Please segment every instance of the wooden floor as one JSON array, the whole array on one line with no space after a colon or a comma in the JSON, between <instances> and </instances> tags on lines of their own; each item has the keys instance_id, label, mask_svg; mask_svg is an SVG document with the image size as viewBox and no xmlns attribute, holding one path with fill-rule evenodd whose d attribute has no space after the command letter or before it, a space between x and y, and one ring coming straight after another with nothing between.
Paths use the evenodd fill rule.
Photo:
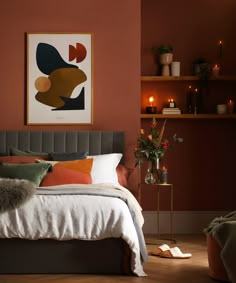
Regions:
<instances>
[{"instance_id":1,"label":"wooden floor","mask_svg":"<svg viewBox=\"0 0 236 283\"><path fill-rule=\"evenodd\" d=\"M86 282L91 283L111 283L115 282L134 283L187 283L215 283L208 275L208 267L206 243L204 235L176 235L177 244L173 244L168 241L164 240L161 241L152 236L146 236L147 248L149 252L154 248L162 243L166 243L172 247L177 246L185 253L192 253L192 257L188 259L171 259L149 256L149 261L145 264L144 269L147 274L147 277L116 276L80 275L0 275L0 283L32 283L30 282L39 283L77 283Z\"/></svg>"}]
</instances>

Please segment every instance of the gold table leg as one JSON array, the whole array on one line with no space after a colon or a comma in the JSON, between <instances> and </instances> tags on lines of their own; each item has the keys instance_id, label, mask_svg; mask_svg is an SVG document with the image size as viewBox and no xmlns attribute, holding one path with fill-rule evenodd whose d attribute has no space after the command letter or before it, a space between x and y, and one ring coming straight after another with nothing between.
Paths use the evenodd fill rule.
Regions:
<instances>
[{"instance_id":1,"label":"gold table leg","mask_svg":"<svg viewBox=\"0 0 236 283\"><path fill-rule=\"evenodd\" d=\"M170 208L170 220L171 238L169 239L165 239L170 241L176 244L176 240L173 239L173 207L174 193L174 189L173 184L156 184L157 188L157 198L158 196L157 205L157 235L159 239L160 237L160 187L163 186L169 186L171 191Z\"/></svg>"}]
</instances>

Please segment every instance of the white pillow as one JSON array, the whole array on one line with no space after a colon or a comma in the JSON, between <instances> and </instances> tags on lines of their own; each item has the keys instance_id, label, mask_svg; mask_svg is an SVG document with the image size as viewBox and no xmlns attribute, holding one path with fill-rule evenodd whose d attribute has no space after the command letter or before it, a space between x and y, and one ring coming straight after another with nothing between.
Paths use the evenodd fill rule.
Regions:
<instances>
[{"instance_id":1,"label":"white pillow","mask_svg":"<svg viewBox=\"0 0 236 283\"><path fill-rule=\"evenodd\" d=\"M91 172L92 182L92 184L107 183L118 183L118 178L116 170L116 168L120 161L123 155L120 153L114 153L110 154L106 154L98 155L87 156L87 158L93 158L93 164Z\"/></svg>"}]
</instances>

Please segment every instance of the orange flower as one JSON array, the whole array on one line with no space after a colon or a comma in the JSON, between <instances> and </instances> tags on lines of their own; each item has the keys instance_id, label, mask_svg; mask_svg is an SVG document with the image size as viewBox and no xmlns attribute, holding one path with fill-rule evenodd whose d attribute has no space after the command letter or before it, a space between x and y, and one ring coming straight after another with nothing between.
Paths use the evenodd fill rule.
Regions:
<instances>
[{"instance_id":1,"label":"orange flower","mask_svg":"<svg viewBox=\"0 0 236 283\"><path fill-rule=\"evenodd\" d=\"M139 166L140 167L142 163L146 160L150 161L154 164L156 163L158 159L161 160L164 156L170 145L167 139L163 138L164 133L165 129L166 121L165 119L160 130L158 129L157 124L155 117L154 116L151 125L150 130L145 133L144 129L140 129L139 136L137 140L137 146L134 151L135 159L136 159L135 166ZM174 137L174 141L181 142L184 140L182 138L178 138L175 133Z\"/></svg>"},{"instance_id":2,"label":"orange flower","mask_svg":"<svg viewBox=\"0 0 236 283\"><path fill-rule=\"evenodd\" d=\"M157 124L156 120L153 119L152 124L151 122L151 127L152 129L156 128Z\"/></svg>"}]
</instances>

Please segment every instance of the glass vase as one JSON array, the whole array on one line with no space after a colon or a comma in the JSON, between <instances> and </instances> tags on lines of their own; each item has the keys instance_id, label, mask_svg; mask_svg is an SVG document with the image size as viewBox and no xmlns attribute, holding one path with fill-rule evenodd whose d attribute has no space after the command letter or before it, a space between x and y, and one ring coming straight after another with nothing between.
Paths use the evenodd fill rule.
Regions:
<instances>
[{"instance_id":1,"label":"glass vase","mask_svg":"<svg viewBox=\"0 0 236 283\"><path fill-rule=\"evenodd\" d=\"M154 184L158 182L158 178L157 171L159 168L159 160L155 161L150 161L148 162L148 166L144 181L145 181L146 184Z\"/></svg>"}]
</instances>

